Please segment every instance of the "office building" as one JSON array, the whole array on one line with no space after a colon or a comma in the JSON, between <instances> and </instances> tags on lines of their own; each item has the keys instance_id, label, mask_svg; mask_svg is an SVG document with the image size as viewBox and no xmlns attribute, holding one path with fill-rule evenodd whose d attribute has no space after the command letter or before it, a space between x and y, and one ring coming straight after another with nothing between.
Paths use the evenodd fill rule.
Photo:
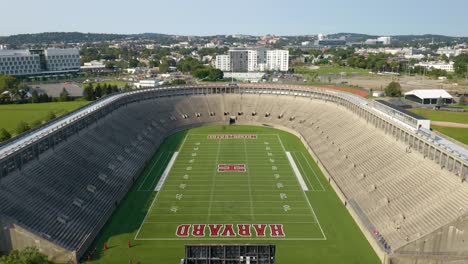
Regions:
<instances>
[{"instance_id":1,"label":"office building","mask_svg":"<svg viewBox=\"0 0 468 264\"><path fill-rule=\"evenodd\" d=\"M228 51L229 55L217 55L215 63L215 67L223 71L244 72L260 72L269 70L272 71L288 71L289 65L289 50L269 50L265 48L256 48L254 49L232 49Z\"/></svg>"},{"instance_id":2,"label":"office building","mask_svg":"<svg viewBox=\"0 0 468 264\"><path fill-rule=\"evenodd\" d=\"M49 75L63 73L78 72L80 68L80 58L78 49L32 49L30 50L0 50L0 74L19 76L44 75Z\"/></svg>"}]
</instances>

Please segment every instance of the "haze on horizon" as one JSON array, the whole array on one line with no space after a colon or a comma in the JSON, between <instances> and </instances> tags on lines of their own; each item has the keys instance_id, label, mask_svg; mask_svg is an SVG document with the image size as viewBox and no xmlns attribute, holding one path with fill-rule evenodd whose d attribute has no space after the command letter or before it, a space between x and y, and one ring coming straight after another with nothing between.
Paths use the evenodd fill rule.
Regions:
<instances>
[{"instance_id":1,"label":"haze on horizon","mask_svg":"<svg viewBox=\"0 0 468 264\"><path fill-rule=\"evenodd\" d=\"M449 3L442 4L433 0L395 0L391 2L378 3L374 0L357 0L353 1L335 0L320 1L316 0L292 0L287 2L276 0L238 0L234 2L210 0L187 1L181 0L164 1L140 0L122 3L103 1L82 0L73 4L58 0L47 0L41 1L26 0L22 1L11 1L2 5L2 10L11 10L0 15L0 36L30 33L56 32L126 33L131 34L147 32L181 35L210 35L239 34L262 35L268 34L285 35L304 35L322 33L328 34L332 33L347 32L382 35L437 34L453 36L468 36L468 17L465 12L468 8L468 0L454 0Z\"/></svg>"}]
</instances>

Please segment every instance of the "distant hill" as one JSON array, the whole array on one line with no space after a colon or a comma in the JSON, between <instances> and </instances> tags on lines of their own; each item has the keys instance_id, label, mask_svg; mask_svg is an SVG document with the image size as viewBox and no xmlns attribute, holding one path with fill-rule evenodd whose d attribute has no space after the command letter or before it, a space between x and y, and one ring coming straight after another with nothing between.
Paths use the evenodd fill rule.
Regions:
<instances>
[{"instance_id":1,"label":"distant hill","mask_svg":"<svg viewBox=\"0 0 468 264\"><path fill-rule=\"evenodd\" d=\"M468 37L456 37L440 35L430 34L426 34L424 35L395 35L391 36L394 43L397 43L401 45L412 45L421 44L440 43L444 43L450 45L457 43L468 43ZM346 37L348 42L362 42L368 39L374 39L384 35L371 35L355 33L337 33L327 35L328 38L335 38Z\"/></svg>"},{"instance_id":2,"label":"distant hill","mask_svg":"<svg viewBox=\"0 0 468 264\"><path fill-rule=\"evenodd\" d=\"M174 38L173 36L154 33L132 34L110 34L70 32L46 32L44 33L12 35L13 36L0 37L0 43L5 44L13 45L15 46L27 44L32 45L48 44L61 43L73 43L94 42L111 41L129 39L129 40L136 39L146 39L159 40L164 43Z\"/></svg>"},{"instance_id":3,"label":"distant hill","mask_svg":"<svg viewBox=\"0 0 468 264\"><path fill-rule=\"evenodd\" d=\"M175 43L179 41L186 41L189 37L153 33L131 34L119 34L68 32L44 32L46 33L28 34L24 34L0 37L0 44L8 44L14 47L18 47L22 45L27 46L36 46L61 43L84 43L126 40L152 40L164 45ZM468 37L453 37L449 36L426 34L428 35L398 35L392 36L394 43L400 45L418 45L416 44L426 45L433 42L442 45L450 45L458 43L468 43ZM345 37L350 42L363 42L368 39L376 39L379 35L372 35L356 33L338 33L334 34L329 34L327 38L336 38ZM307 40L310 36L292 36L286 37L294 42ZM224 35L207 37L205 38L210 38L217 37L224 40ZM256 38L252 36L251 38Z\"/></svg>"}]
</instances>

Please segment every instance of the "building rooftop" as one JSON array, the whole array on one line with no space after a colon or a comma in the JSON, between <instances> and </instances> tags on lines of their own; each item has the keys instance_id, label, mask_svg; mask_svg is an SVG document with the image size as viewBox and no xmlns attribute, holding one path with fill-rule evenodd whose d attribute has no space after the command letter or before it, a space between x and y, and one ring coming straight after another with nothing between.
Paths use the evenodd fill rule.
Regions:
<instances>
[{"instance_id":1,"label":"building rooftop","mask_svg":"<svg viewBox=\"0 0 468 264\"><path fill-rule=\"evenodd\" d=\"M413 90L404 94L405 96L409 95L413 95L418 97L419 98L423 99L430 98L437 98L452 99L453 97L446 91L442 89L425 89L423 90Z\"/></svg>"}]
</instances>

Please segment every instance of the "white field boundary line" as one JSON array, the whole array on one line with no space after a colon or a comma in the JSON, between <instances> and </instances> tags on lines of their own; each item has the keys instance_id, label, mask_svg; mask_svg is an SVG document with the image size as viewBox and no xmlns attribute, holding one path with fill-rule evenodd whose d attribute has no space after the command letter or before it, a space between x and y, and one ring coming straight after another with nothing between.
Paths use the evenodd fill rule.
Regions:
<instances>
[{"instance_id":1,"label":"white field boundary line","mask_svg":"<svg viewBox=\"0 0 468 264\"><path fill-rule=\"evenodd\" d=\"M321 231L323 236L323 240L327 240L327 238L325 234L317 216L307 196L305 192L302 192L305 199L308 204L315 219ZM280 137L277 134L278 140L279 140L284 151L287 152L286 149L285 149Z\"/></svg>"},{"instance_id":2,"label":"white field boundary line","mask_svg":"<svg viewBox=\"0 0 468 264\"><path fill-rule=\"evenodd\" d=\"M171 158L159 181L154 190L159 192L161 189L172 168L179 153L180 152L174 152L174 153Z\"/></svg>"},{"instance_id":3,"label":"white field boundary line","mask_svg":"<svg viewBox=\"0 0 468 264\"><path fill-rule=\"evenodd\" d=\"M141 188L146 181L148 177L151 173L156 165L157 165L159 160L162 156L165 153L163 152L162 151L156 160L153 164L152 166L143 180L138 189L139 192L141 189Z\"/></svg>"},{"instance_id":4,"label":"white field boundary line","mask_svg":"<svg viewBox=\"0 0 468 264\"><path fill-rule=\"evenodd\" d=\"M303 191L307 191L309 190L296 164L291 154L291 153L286 151L286 155L288 159L296 177Z\"/></svg>"},{"instance_id":5,"label":"white field boundary line","mask_svg":"<svg viewBox=\"0 0 468 264\"><path fill-rule=\"evenodd\" d=\"M307 158L303 152L300 152L306 161L308 165L312 171L315 177L319 183L322 189L322 191L325 191L325 189L320 180L314 169L309 162Z\"/></svg>"},{"instance_id":6,"label":"white field boundary line","mask_svg":"<svg viewBox=\"0 0 468 264\"><path fill-rule=\"evenodd\" d=\"M171 152L165 152L166 154L164 158L160 160L164 162L161 164L166 164L166 163L169 159L170 161L171 155L172 157ZM150 187L155 185L155 182L159 181L160 177L154 177L154 178L151 182ZM143 189L139 191L154 191L154 188L149 188L151 189ZM157 171L159 173L162 167L159 167Z\"/></svg>"},{"instance_id":7,"label":"white field boundary line","mask_svg":"<svg viewBox=\"0 0 468 264\"><path fill-rule=\"evenodd\" d=\"M316 173L309 163L306 163L309 165L307 165L312 171L315 176L315 177L319 183L320 186L322 186L318 189L314 188L314 186L311 182L307 174L306 177L305 177L307 181L312 188L314 192L324 192L325 190L322 184L318 179L316 175ZM298 157L297 152L292 152L293 156L296 157L297 162L298 160L299 165L303 171L305 171L304 168L306 165L303 166L302 163ZM307 158L304 156L304 158L307 162ZM301 152L300 152L303 156L304 154L302 152Z\"/></svg>"},{"instance_id":8,"label":"white field boundary line","mask_svg":"<svg viewBox=\"0 0 468 264\"><path fill-rule=\"evenodd\" d=\"M158 191L153 200L139 228L136 234L135 235L134 240L137 240L137 238L146 220L150 215L153 208L154 204L156 201L158 197L161 192ZM179 147L179 151L181 150L189 134L186 134L183 142L180 148Z\"/></svg>"}]
</instances>

